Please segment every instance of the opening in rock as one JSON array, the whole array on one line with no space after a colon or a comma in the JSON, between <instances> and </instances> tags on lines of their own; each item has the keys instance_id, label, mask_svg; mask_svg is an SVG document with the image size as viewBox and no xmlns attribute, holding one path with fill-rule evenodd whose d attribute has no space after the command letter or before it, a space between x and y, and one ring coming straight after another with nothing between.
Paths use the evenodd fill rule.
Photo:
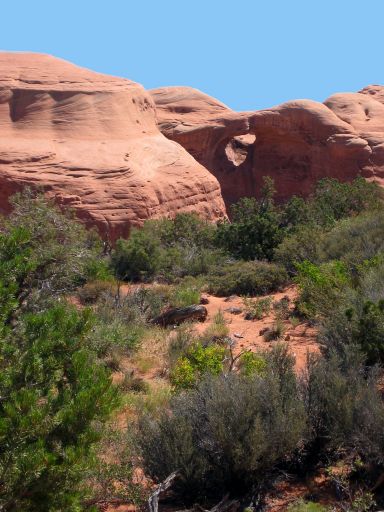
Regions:
<instances>
[{"instance_id":1,"label":"opening in rock","mask_svg":"<svg viewBox=\"0 0 384 512\"><path fill-rule=\"evenodd\" d=\"M246 159L248 154L249 148L255 141L257 137L253 134L247 134L243 135L237 136L229 140L225 148L225 153L229 161L233 163L237 167L241 165Z\"/></svg>"}]
</instances>

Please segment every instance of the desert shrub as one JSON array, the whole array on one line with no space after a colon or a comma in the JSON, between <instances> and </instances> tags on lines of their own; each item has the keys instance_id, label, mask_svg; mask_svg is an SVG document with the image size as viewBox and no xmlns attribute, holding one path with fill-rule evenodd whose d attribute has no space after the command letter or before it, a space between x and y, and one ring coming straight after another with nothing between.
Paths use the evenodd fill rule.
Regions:
<instances>
[{"instance_id":1,"label":"desert shrub","mask_svg":"<svg viewBox=\"0 0 384 512\"><path fill-rule=\"evenodd\" d=\"M97 319L91 332L88 339L89 347L96 352L99 358L103 358L111 355L113 351L117 351L120 357L123 355L131 354L133 350L137 347L145 331L145 327L134 324L126 324L123 319L116 317L109 324L105 324L101 319Z\"/></svg>"},{"instance_id":2,"label":"desert shrub","mask_svg":"<svg viewBox=\"0 0 384 512\"><path fill-rule=\"evenodd\" d=\"M316 265L306 260L298 265L298 274L296 280L298 284L300 292L299 298L296 306L299 313L309 318L316 318L316 316L324 316L333 311L343 298L350 281L350 277L344 264L340 261L335 261L320 265Z\"/></svg>"},{"instance_id":3,"label":"desert shrub","mask_svg":"<svg viewBox=\"0 0 384 512\"><path fill-rule=\"evenodd\" d=\"M285 326L281 319L277 319L272 325L272 326L266 329L263 335L264 341L269 342L281 339L283 336L285 332Z\"/></svg>"},{"instance_id":4,"label":"desert shrub","mask_svg":"<svg viewBox=\"0 0 384 512\"><path fill-rule=\"evenodd\" d=\"M170 299L172 307L186 307L200 303L200 291L199 287L193 286L189 286L185 283L181 283L175 287L171 295Z\"/></svg>"},{"instance_id":5,"label":"desert shrub","mask_svg":"<svg viewBox=\"0 0 384 512\"><path fill-rule=\"evenodd\" d=\"M370 260L384 251L384 212L381 210L366 213L357 217L346 219L339 223L328 233L323 238L320 250L320 257L322 261L337 260L341 260L351 268L353 269L366 260Z\"/></svg>"},{"instance_id":6,"label":"desert shrub","mask_svg":"<svg viewBox=\"0 0 384 512\"><path fill-rule=\"evenodd\" d=\"M60 510L78 511L85 491L83 484L83 475L92 463L93 446L100 436L102 424L117 404L117 393L105 368L96 362L93 353L87 349L86 334L90 327L91 318L87 311L80 313L68 306L58 304L40 313L28 313L21 318L17 331L1 339L1 370L0 387L2 399L0 409L1 433L0 437L2 478L0 505L3 510L56 511Z\"/></svg>"},{"instance_id":7,"label":"desert shrub","mask_svg":"<svg viewBox=\"0 0 384 512\"><path fill-rule=\"evenodd\" d=\"M123 355L131 355L137 349L149 330L150 320L158 315L163 308L170 302L170 288L163 286L156 286L152 288L137 287L128 292L125 296L117 291L113 293L103 293L93 307L95 320L93 327L88 337L89 346L94 350L99 357L107 360L114 368Z\"/></svg>"},{"instance_id":8,"label":"desert shrub","mask_svg":"<svg viewBox=\"0 0 384 512\"><path fill-rule=\"evenodd\" d=\"M89 232L67 212L62 212L53 203L42 196L28 190L13 196L10 201L14 210L7 220L3 220L0 231L0 259L2 263L2 273L0 277L4 287L16 287L22 300L23 310L39 310L43 303L73 290L86 281L90 262L96 260L101 250L101 245L100 241L94 232Z\"/></svg>"},{"instance_id":9,"label":"desert shrub","mask_svg":"<svg viewBox=\"0 0 384 512\"><path fill-rule=\"evenodd\" d=\"M329 511L329 508L318 503L307 501L302 500L298 500L298 501L292 504L288 507L287 512L325 512Z\"/></svg>"},{"instance_id":10,"label":"desert shrub","mask_svg":"<svg viewBox=\"0 0 384 512\"><path fill-rule=\"evenodd\" d=\"M309 358L306 374L303 380L303 395L311 429L312 439L319 441L328 448L335 450L342 448L350 450L354 453L360 455L363 460L378 464L383 462L383 449L384 437L380 426L384 419L384 405L377 386L377 377L374 371L369 373L367 377L358 354L352 350L345 353L343 360L335 354L326 359L313 357Z\"/></svg>"},{"instance_id":11,"label":"desert shrub","mask_svg":"<svg viewBox=\"0 0 384 512\"><path fill-rule=\"evenodd\" d=\"M95 304L104 294L110 295L113 293L114 285L109 281L92 281L87 283L79 289L77 293L81 303L84 305Z\"/></svg>"},{"instance_id":12,"label":"desert shrub","mask_svg":"<svg viewBox=\"0 0 384 512\"><path fill-rule=\"evenodd\" d=\"M366 210L375 210L382 207L381 201L382 193L380 189L376 184L367 182L365 179L359 176L351 182L341 182L333 178L327 178L319 180L314 193L309 202L309 216L317 224L325 226L333 225L337 221L343 218L354 216Z\"/></svg>"},{"instance_id":13,"label":"desert shrub","mask_svg":"<svg viewBox=\"0 0 384 512\"><path fill-rule=\"evenodd\" d=\"M354 319L354 310L349 308L346 312L347 318L353 323L352 328L352 341L359 346L362 351L366 356L368 364L383 363L384 359L384 299L376 303L367 300L363 305L359 318Z\"/></svg>"},{"instance_id":14,"label":"desert shrub","mask_svg":"<svg viewBox=\"0 0 384 512\"><path fill-rule=\"evenodd\" d=\"M193 390L174 397L170 405L171 413L165 412L157 419L145 418L140 422L139 443L146 471L157 481L161 481L173 471L178 470L180 474L175 490L190 500L203 499L210 494L220 498L226 491L240 496L267 479L271 471L278 463L286 460L299 445L305 428L305 413L294 384L287 379L280 379L277 372L266 372L263 378L258 375L243 377L232 373L224 377L211 377L204 380Z\"/></svg>"},{"instance_id":15,"label":"desert shrub","mask_svg":"<svg viewBox=\"0 0 384 512\"><path fill-rule=\"evenodd\" d=\"M288 283L288 275L282 266L264 262L250 261L248 262L236 262L213 268L210 275L207 277L209 292L219 296L227 296L233 294L254 296L269 293L276 291Z\"/></svg>"},{"instance_id":16,"label":"desert shrub","mask_svg":"<svg viewBox=\"0 0 384 512\"><path fill-rule=\"evenodd\" d=\"M239 363L238 367L241 374L246 376L250 376L254 374L263 375L267 368L267 363L264 357L260 354L249 351L242 353L239 359Z\"/></svg>"},{"instance_id":17,"label":"desert shrub","mask_svg":"<svg viewBox=\"0 0 384 512\"><path fill-rule=\"evenodd\" d=\"M220 309L214 316L211 323L203 333L200 337L201 341L206 345L211 343L224 342L228 336L229 332L228 326L224 316Z\"/></svg>"},{"instance_id":18,"label":"desert shrub","mask_svg":"<svg viewBox=\"0 0 384 512\"><path fill-rule=\"evenodd\" d=\"M176 390L193 388L206 374L217 375L223 373L226 352L226 348L218 345L212 344L208 346L204 346L200 343L195 343L177 362L171 372L170 377L171 382Z\"/></svg>"},{"instance_id":19,"label":"desert shrub","mask_svg":"<svg viewBox=\"0 0 384 512\"><path fill-rule=\"evenodd\" d=\"M119 239L116 243L116 246L112 254L111 261L116 277L123 280L139 280L148 279L154 276L160 267L159 261L162 255L162 249L159 240L145 226L139 230L133 230L128 240Z\"/></svg>"},{"instance_id":20,"label":"desert shrub","mask_svg":"<svg viewBox=\"0 0 384 512\"><path fill-rule=\"evenodd\" d=\"M171 337L169 342L168 349L168 356L169 364L170 368L173 368L178 359L185 355L188 350L191 346L196 340L195 334L191 325L187 323L183 323L185 324L181 324Z\"/></svg>"},{"instance_id":21,"label":"desert shrub","mask_svg":"<svg viewBox=\"0 0 384 512\"><path fill-rule=\"evenodd\" d=\"M188 275L194 276L207 273L211 265L216 264L223 259L222 251L214 246L215 227L207 222L198 218L196 214L178 214L174 219L148 220L141 229L133 230L128 240L118 240L116 247L112 254L112 266L117 277L124 280L150 280L157 276L169 281Z\"/></svg>"},{"instance_id":22,"label":"desert shrub","mask_svg":"<svg viewBox=\"0 0 384 512\"><path fill-rule=\"evenodd\" d=\"M282 319L286 319L289 317L290 311L289 307L290 305L290 299L288 296L284 296L279 300L275 302L274 301L273 308L274 310L277 318Z\"/></svg>"},{"instance_id":23,"label":"desert shrub","mask_svg":"<svg viewBox=\"0 0 384 512\"><path fill-rule=\"evenodd\" d=\"M255 320L253 319L261 320L265 316L267 316L270 312L272 304L272 297L267 297L258 299L254 299L247 297L243 297L243 302L245 309L245 318L249 320Z\"/></svg>"},{"instance_id":24,"label":"desert shrub","mask_svg":"<svg viewBox=\"0 0 384 512\"><path fill-rule=\"evenodd\" d=\"M217 243L228 252L238 259L251 260L257 259L264 260L271 260L273 256L274 250L280 242L282 237L282 232L280 228L280 216L278 210L274 204L273 197L275 193L273 181L268 177L264 177L264 185L261 194L261 199L257 200L254 198L243 198L231 207L231 222L222 223L218 225L217 234Z\"/></svg>"},{"instance_id":25,"label":"desert shrub","mask_svg":"<svg viewBox=\"0 0 384 512\"><path fill-rule=\"evenodd\" d=\"M162 310L170 304L172 289L167 286L156 286L149 288L145 288L141 286L129 292L125 297L121 297L117 305L121 315L127 320L140 320L145 322L159 315Z\"/></svg>"},{"instance_id":26,"label":"desert shrub","mask_svg":"<svg viewBox=\"0 0 384 512\"><path fill-rule=\"evenodd\" d=\"M275 262L284 266L290 275L295 275L297 272L297 265L307 260L317 264L320 260L320 251L321 241L325 234L323 229L319 226L311 224L305 224L298 227L295 231L284 238L275 251L274 258Z\"/></svg>"}]
</instances>

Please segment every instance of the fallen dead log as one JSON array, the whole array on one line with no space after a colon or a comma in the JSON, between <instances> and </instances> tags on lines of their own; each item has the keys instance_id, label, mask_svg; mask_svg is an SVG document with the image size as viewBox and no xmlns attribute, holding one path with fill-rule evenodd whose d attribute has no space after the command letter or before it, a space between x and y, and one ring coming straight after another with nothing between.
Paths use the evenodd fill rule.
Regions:
<instances>
[{"instance_id":1,"label":"fallen dead log","mask_svg":"<svg viewBox=\"0 0 384 512\"><path fill-rule=\"evenodd\" d=\"M164 327L171 325L177 325L185 321L192 320L197 320L203 322L206 320L208 312L205 306L201 305L194 305L183 308L172 308L166 311L155 318L152 321L153 324L160 325Z\"/></svg>"}]
</instances>

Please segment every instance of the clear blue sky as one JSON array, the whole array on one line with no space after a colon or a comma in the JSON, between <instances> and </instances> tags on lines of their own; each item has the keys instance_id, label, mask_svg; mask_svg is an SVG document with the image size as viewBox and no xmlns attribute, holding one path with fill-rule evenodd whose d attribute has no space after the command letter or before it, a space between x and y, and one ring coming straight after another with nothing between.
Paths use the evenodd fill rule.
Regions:
<instances>
[{"instance_id":1,"label":"clear blue sky","mask_svg":"<svg viewBox=\"0 0 384 512\"><path fill-rule=\"evenodd\" d=\"M4 50L23 50L49 53L97 71L130 78L149 88L171 85L189 85L200 89L238 110L265 108L293 98L308 98L322 101L332 93L340 91L353 91L372 83L384 83L384 36L383 32L384 0L268 0L65 0L61 1L47 0L4 0L1 4L0 48Z\"/></svg>"}]
</instances>

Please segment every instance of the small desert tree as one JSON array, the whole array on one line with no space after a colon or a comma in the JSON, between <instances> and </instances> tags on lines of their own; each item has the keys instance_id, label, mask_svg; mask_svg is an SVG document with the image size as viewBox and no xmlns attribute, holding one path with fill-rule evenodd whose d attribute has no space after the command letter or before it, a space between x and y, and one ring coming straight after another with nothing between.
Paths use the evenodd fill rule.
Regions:
<instances>
[{"instance_id":1,"label":"small desert tree","mask_svg":"<svg viewBox=\"0 0 384 512\"><path fill-rule=\"evenodd\" d=\"M88 349L87 334L92 326L92 317L89 311L79 312L59 296L71 289L86 273L87 256L91 253L83 229L41 198L34 199L30 196L18 196L14 202L15 210L10 219L3 224L0 236L0 511L80 511L81 507L83 470L88 467L92 458L92 448L99 437L102 424L117 404L118 398L106 369L98 364L92 351Z\"/></svg>"}]
</instances>

